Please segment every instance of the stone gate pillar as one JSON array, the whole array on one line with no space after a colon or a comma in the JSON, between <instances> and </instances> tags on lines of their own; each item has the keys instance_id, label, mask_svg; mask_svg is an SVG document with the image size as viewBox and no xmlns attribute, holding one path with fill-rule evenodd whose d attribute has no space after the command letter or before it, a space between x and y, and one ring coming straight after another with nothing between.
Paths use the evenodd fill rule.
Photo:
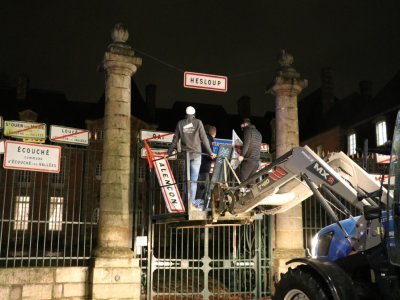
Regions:
<instances>
[{"instance_id":1,"label":"stone gate pillar","mask_svg":"<svg viewBox=\"0 0 400 300\"><path fill-rule=\"evenodd\" d=\"M284 154L294 147L299 145L298 105L297 97L300 93L308 84L307 80L300 78L300 74L290 65L293 63L293 56L282 50L280 54L278 62L280 67L272 85L268 91L275 95L275 106L276 116L275 120L276 132L276 156L277 158ZM286 272L285 262L292 258L304 256L303 239L302 212L301 204L284 213L275 215L275 239L273 242L273 271L277 280L281 272Z\"/></svg>"},{"instance_id":2,"label":"stone gate pillar","mask_svg":"<svg viewBox=\"0 0 400 300\"><path fill-rule=\"evenodd\" d=\"M92 273L92 299L140 299L140 270L137 261L133 258L132 243L132 229L130 223L129 196L130 177L131 123L131 77L141 64L141 58L135 57L132 48L126 44L129 34L121 24L117 24L112 33L112 42L108 47L102 63L102 68L105 73L105 100L104 137L102 167L102 173L100 197L100 208L98 245L94 252L94 261Z\"/></svg>"}]
</instances>

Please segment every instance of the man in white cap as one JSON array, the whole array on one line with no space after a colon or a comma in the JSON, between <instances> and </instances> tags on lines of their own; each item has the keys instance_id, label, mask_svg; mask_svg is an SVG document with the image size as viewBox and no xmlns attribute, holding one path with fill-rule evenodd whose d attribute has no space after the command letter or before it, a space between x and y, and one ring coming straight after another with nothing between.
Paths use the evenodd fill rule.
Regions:
<instances>
[{"instance_id":1,"label":"man in white cap","mask_svg":"<svg viewBox=\"0 0 400 300\"><path fill-rule=\"evenodd\" d=\"M171 144L168 150L168 155L171 155L179 140L181 141L182 150L189 153L190 165L190 201L196 208L201 209L203 205L203 201L200 199L195 199L197 188L197 183L201 161L202 150L201 147L202 143L208 155L209 155L214 159L216 155L212 153L212 149L211 148L201 120L195 118L195 108L189 105L186 109L186 115L185 119L179 121L177 124L174 136Z\"/></svg>"}]
</instances>

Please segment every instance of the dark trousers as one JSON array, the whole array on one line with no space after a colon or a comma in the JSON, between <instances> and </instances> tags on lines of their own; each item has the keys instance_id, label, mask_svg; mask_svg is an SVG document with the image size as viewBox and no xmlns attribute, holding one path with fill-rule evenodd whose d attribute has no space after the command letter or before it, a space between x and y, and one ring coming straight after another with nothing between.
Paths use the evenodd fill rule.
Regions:
<instances>
[{"instance_id":1,"label":"dark trousers","mask_svg":"<svg viewBox=\"0 0 400 300\"><path fill-rule=\"evenodd\" d=\"M205 200L207 188L208 188L209 184L210 177L208 176L210 175L209 172L200 172L198 178L198 183L196 195L196 199L201 199Z\"/></svg>"},{"instance_id":2,"label":"dark trousers","mask_svg":"<svg viewBox=\"0 0 400 300\"><path fill-rule=\"evenodd\" d=\"M246 160L242 161L240 169L240 175L239 177L241 182L245 181L247 179L256 172L259 166L259 161L255 160Z\"/></svg>"}]
</instances>

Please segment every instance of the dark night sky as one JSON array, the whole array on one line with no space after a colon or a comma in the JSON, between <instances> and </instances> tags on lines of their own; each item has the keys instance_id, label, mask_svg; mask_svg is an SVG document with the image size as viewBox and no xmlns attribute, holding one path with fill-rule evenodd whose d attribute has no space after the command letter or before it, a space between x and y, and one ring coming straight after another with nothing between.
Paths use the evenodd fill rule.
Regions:
<instances>
[{"instance_id":1,"label":"dark night sky","mask_svg":"<svg viewBox=\"0 0 400 300\"><path fill-rule=\"evenodd\" d=\"M142 93L147 84L152 83L158 86L158 106L170 108L174 101L221 103L228 112L236 113L236 100L245 94L252 98L252 114L263 115L265 111L273 109L273 97L264 93L265 86L271 81L277 69L276 56L280 49L285 49L295 57L294 67L310 82L302 97L320 86L320 71L323 66L334 67L336 95L342 97L358 89L358 82L363 79L373 80L375 93L400 70L400 0L348 0L326 1L320 0L240 1L191 1L187 0L151 1L100 1L8 1L2 4L0 10L1 41L0 50L0 71L3 81L6 75L13 84L18 73L26 73L30 78L32 87L64 91L69 100L95 102L101 95L104 88L104 76L96 70L110 41L110 31L116 23L123 22L130 32L129 44L142 53L137 53L143 60L143 65L134 76ZM184 89L182 72L151 59L148 54L172 65L181 70L228 76L228 93Z\"/></svg>"}]
</instances>

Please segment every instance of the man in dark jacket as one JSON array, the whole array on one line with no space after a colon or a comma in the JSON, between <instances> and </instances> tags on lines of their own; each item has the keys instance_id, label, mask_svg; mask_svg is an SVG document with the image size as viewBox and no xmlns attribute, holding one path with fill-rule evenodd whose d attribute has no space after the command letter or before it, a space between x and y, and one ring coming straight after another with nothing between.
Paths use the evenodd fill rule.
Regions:
<instances>
[{"instance_id":1,"label":"man in dark jacket","mask_svg":"<svg viewBox=\"0 0 400 300\"><path fill-rule=\"evenodd\" d=\"M210 178L210 171L212 162L212 158L209 156L202 156L202 158L199 175L198 178L199 183L197 188L196 199L201 199L206 200L205 198L205 194ZM210 147L213 148L213 142L216 135L216 127L214 126L209 125L205 125L205 132L206 132ZM202 152L206 154L206 149L203 144L202 147Z\"/></svg>"},{"instance_id":2,"label":"man in dark jacket","mask_svg":"<svg viewBox=\"0 0 400 300\"><path fill-rule=\"evenodd\" d=\"M195 200L197 188L197 183L202 156L201 155L202 151L201 147L202 143L207 154L214 158L215 156L212 152L201 120L195 118L195 109L191 106L186 107L186 115L185 119L179 121L177 124L174 136L171 144L168 150L168 155L171 155L180 140L181 142L181 148L189 154L190 166L190 200L196 208L201 208L203 204Z\"/></svg>"},{"instance_id":3,"label":"man in dark jacket","mask_svg":"<svg viewBox=\"0 0 400 300\"><path fill-rule=\"evenodd\" d=\"M259 166L260 160L260 153L262 138L261 134L253 124L252 126L250 119L247 118L242 121L241 127L243 131L243 146L241 155L239 157L239 161L241 161L240 178L241 181L244 181L256 172Z\"/></svg>"}]
</instances>

